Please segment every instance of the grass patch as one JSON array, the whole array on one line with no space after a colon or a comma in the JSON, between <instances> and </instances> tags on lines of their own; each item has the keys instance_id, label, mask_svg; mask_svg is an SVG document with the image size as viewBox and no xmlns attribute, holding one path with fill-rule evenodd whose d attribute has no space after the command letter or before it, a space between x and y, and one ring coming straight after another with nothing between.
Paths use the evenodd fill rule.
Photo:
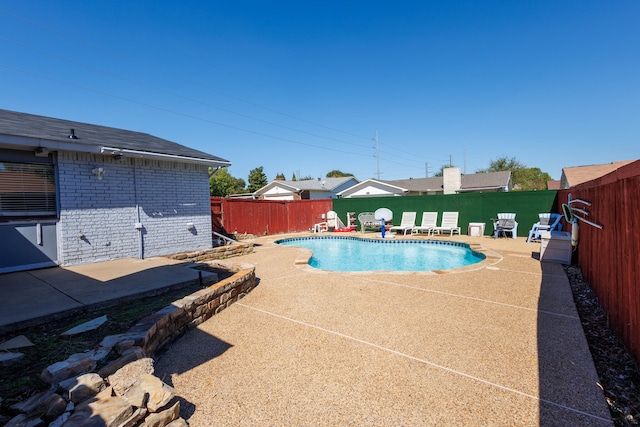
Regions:
<instances>
[{"instance_id":1,"label":"grass patch","mask_svg":"<svg viewBox=\"0 0 640 427\"><path fill-rule=\"evenodd\" d=\"M71 318L60 319L50 323L12 332L0 337L0 342L6 341L16 336L25 335L35 346L12 350L25 354L21 360L7 367L0 366L0 415L10 416L8 409L10 405L23 400L37 392L48 389L47 385L40 379L40 375L47 366L66 359L71 355L96 348L105 336L125 333L139 320L180 299L200 289L199 283L182 288L170 290L161 294L121 302L113 306L87 310L74 314ZM60 334L73 327L104 315L109 319L96 330L73 336L60 336ZM103 364L115 359L118 355L112 354ZM219 274L220 279L231 274Z\"/></svg>"}]
</instances>

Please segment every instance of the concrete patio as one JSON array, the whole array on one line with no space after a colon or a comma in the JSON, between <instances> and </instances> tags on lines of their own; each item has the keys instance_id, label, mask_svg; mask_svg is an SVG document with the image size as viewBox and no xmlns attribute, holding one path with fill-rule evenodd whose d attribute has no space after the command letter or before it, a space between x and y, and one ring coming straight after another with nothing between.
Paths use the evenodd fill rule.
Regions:
<instances>
[{"instance_id":1,"label":"concrete patio","mask_svg":"<svg viewBox=\"0 0 640 427\"><path fill-rule=\"evenodd\" d=\"M476 267L442 273L345 273L323 272L295 263L307 253L304 249L273 245L278 237L255 238L256 252L231 261L254 264L260 283L249 295L190 332L159 357L155 374L174 386L182 400L182 415L192 426L227 425L349 425L608 426L612 423L562 265L537 261L540 244L527 244L524 239L457 236L450 240L464 241L485 249L491 258Z\"/></svg>"}]
</instances>

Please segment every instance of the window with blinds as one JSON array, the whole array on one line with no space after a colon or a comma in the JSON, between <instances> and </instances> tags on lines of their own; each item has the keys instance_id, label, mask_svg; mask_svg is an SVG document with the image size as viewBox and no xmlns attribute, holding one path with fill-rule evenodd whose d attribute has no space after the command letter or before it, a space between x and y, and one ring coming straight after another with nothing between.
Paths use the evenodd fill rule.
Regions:
<instances>
[{"instance_id":1,"label":"window with blinds","mask_svg":"<svg viewBox=\"0 0 640 427\"><path fill-rule=\"evenodd\" d=\"M53 165L0 162L0 217L28 217L56 215L56 189Z\"/></svg>"}]
</instances>

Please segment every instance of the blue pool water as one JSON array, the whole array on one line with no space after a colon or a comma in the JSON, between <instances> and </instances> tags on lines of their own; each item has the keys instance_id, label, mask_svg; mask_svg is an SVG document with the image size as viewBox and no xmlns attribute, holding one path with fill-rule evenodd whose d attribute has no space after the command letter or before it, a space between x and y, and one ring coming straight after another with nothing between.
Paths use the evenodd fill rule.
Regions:
<instances>
[{"instance_id":1,"label":"blue pool water","mask_svg":"<svg viewBox=\"0 0 640 427\"><path fill-rule=\"evenodd\" d=\"M327 237L312 237L283 239L276 242L281 245L303 247L313 251L313 255L309 261L309 265L318 269L347 272L362 271L378 271L382 270L397 271L425 271L450 269L473 264L485 259L484 255L471 250L465 243L438 241L398 240L384 240L364 239L349 237L325 236Z\"/></svg>"}]
</instances>

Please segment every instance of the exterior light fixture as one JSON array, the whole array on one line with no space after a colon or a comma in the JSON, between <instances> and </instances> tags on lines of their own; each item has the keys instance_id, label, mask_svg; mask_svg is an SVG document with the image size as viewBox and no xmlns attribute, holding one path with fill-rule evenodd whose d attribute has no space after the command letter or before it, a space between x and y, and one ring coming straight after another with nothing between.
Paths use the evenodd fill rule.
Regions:
<instances>
[{"instance_id":1,"label":"exterior light fixture","mask_svg":"<svg viewBox=\"0 0 640 427\"><path fill-rule=\"evenodd\" d=\"M93 174L96 175L98 180L102 180L104 175L107 172L101 167L97 167L99 168L94 168L92 171Z\"/></svg>"}]
</instances>

